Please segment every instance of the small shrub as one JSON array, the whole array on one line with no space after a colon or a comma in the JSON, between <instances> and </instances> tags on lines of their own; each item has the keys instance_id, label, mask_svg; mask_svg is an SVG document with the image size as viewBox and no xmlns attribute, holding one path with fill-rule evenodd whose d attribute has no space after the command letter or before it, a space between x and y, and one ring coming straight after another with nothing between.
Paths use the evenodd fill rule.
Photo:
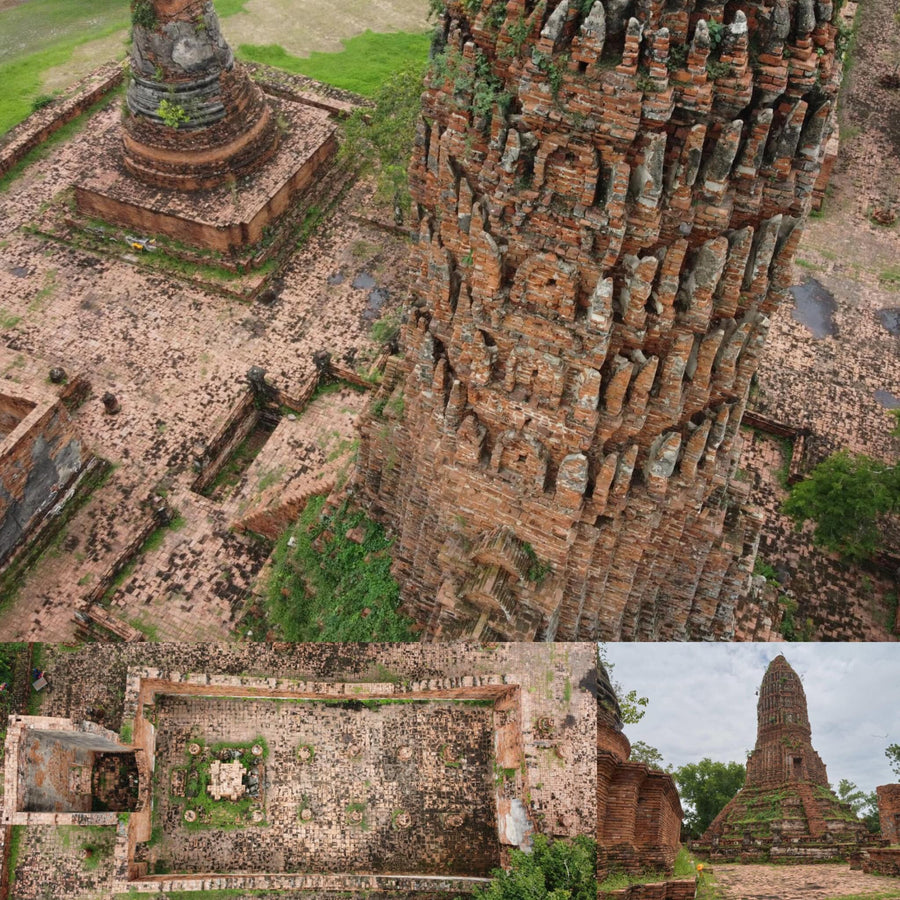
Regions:
<instances>
[{"instance_id":1,"label":"small shrub","mask_svg":"<svg viewBox=\"0 0 900 900\"><path fill-rule=\"evenodd\" d=\"M168 126L178 130L180 124L188 121L188 116L184 107L165 98L160 101L157 111L163 122Z\"/></svg>"},{"instance_id":2,"label":"small shrub","mask_svg":"<svg viewBox=\"0 0 900 900\"><path fill-rule=\"evenodd\" d=\"M136 0L132 9L132 24L149 30L155 28L157 24L157 17L151 0Z\"/></svg>"},{"instance_id":3,"label":"small shrub","mask_svg":"<svg viewBox=\"0 0 900 900\"><path fill-rule=\"evenodd\" d=\"M55 99L52 95L40 95L33 100L31 106L33 112L36 112L50 105Z\"/></svg>"}]
</instances>

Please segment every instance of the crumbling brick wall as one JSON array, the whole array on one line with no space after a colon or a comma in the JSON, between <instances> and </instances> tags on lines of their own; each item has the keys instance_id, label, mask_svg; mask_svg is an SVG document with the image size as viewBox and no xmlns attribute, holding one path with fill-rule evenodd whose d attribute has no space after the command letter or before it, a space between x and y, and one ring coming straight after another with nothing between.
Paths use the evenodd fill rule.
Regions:
<instances>
[{"instance_id":1,"label":"crumbling brick wall","mask_svg":"<svg viewBox=\"0 0 900 900\"><path fill-rule=\"evenodd\" d=\"M739 425L771 313L782 303L829 132L839 77L831 3L694 1L484 2L477 13L452 0L443 19L418 127L411 173L412 193L420 216L413 309L403 340L405 356L388 367L379 403L364 428L356 486L396 534L395 568L406 607L431 635L629 639L730 638L758 539L756 520L741 515L742 486L731 481L740 450Z\"/></svg>"},{"instance_id":2,"label":"crumbling brick wall","mask_svg":"<svg viewBox=\"0 0 900 900\"><path fill-rule=\"evenodd\" d=\"M0 567L4 564L88 462L90 455L84 446L63 403L56 398L25 390L20 386L0 382Z\"/></svg>"},{"instance_id":3,"label":"crumbling brick wall","mask_svg":"<svg viewBox=\"0 0 900 900\"><path fill-rule=\"evenodd\" d=\"M600 881L611 871L635 873L649 871L672 872L679 843L683 812L672 776L642 763L628 761L631 746L622 732L620 712L605 671L601 665L598 670L597 785L597 824L598 870Z\"/></svg>"},{"instance_id":4,"label":"crumbling brick wall","mask_svg":"<svg viewBox=\"0 0 900 900\"><path fill-rule=\"evenodd\" d=\"M876 787L881 835L892 845L900 845L900 784L888 784Z\"/></svg>"}]
</instances>

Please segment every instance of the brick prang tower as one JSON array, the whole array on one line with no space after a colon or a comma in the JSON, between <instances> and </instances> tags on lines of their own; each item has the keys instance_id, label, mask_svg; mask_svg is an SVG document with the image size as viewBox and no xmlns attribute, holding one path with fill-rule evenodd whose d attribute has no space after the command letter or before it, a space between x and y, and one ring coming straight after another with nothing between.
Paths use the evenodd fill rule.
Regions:
<instances>
[{"instance_id":1,"label":"brick prang tower","mask_svg":"<svg viewBox=\"0 0 900 900\"><path fill-rule=\"evenodd\" d=\"M832 3L809 0L593 0L484 0L479 9L451 0L438 33L410 173L419 226L412 314L404 333L404 356L388 365L380 401L364 427L356 489L396 535L395 568L405 606L430 636L518 639L729 639L755 554L759 520L741 512L747 486L731 480L740 454L739 425L770 317L791 284L791 264L823 157L840 76Z\"/></svg>"},{"instance_id":2,"label":"brick prang tower","mask_svg":"<svg viewBox=\"0 0 900 900\"><path fill-rule=\"evenodd\" d=\"M825 765L811 744L811 732L804 689L799 677L783 656L778 655L769 665L761 683L757 708L758 729L756 745L748 759L745 785L715 819L695 849L728 858L751 854L768 859L795 857L813 860L841 858L867 840L866 826L830 789Z\"/></svg>"},{"instance_id":3,"label":"brick prang tower","mask_svg":"<svg viewBox=\"0 0 900 900\"><path fill-rule=\"evenodd\" d=\"M132 0L132 26L131 70L122 135L124 165L141 182L157 187L188 191L207 189L255 172L277 151L279 134L275 118L263 94L235 61L233 53L222 35L212 0Z\"/></svg>"}]
</instances>

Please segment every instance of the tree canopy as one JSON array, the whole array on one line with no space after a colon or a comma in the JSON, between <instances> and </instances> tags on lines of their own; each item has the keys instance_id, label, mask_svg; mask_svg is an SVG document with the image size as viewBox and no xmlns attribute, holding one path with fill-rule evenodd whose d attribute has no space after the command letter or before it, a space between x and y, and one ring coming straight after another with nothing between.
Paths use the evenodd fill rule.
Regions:
<instances>
[{"instance_id":1,"label":"tree canopy","mask_svg":"<svg viewBox=\"0 0 900 900\"><path fill-rule=\"evenodd\" d=\"M703 834L718 814L744 784L746 773L745 765L735 762L722 763L705 758L698 763L689 763L674 770L673 775L678 786L683 804L687 807L685 813L684 828L690 837L697 838Z\"/></svg>"},{"instance_id":2,"label":"tree canopy","mask_svg":"<svg viewBox=\"0 0 900 900\"><path fill-rule=\"evenodd\" d=\"M880 825L877 796L874 792L868 794L862 790L854 783L846 779L841 779L836 789L836 793L840 800L849 804L853 813L865 822L868 830L872 833L879 833Z\"/></svg>"},{"instance_id":3,"label":"tree canopy","mask_svg":"<svg viewBox=\"0 0 900 900\"><path fill-rule=\"evenodd\" d=\"M895 775L900 776L900 744L895 743L888 746L885 751L885 756L888 758L891 768Z\"/></svg>"},{"instance_id":4,"label":"tree canopy","mask_svg":"<svg viewBox=\"0 0 900 900\"><path fill-rule=\"evenodd\" d=\"M649 701L647 697L641 697L635 689L626 692L623 686L612 678L615 665L607 659L605 644L601 643L598 647L598 661L605 669L610 680L619 704L622 722L626 725L636 724L644 717Z\"/></svg>"},{"instance_id":5,"label":"tree canopy","mask_svg":"<svg viewBox=\"0 0 900 900\"><path fill-rule=\"evenodd\" d=\"M672 766L667 766L663 757L658 749L642 741L637 741L631 744L630 760L633 761L644 763L654 768L671 772Z\"/></svg>"},{"instance_id":6,"label":"tree canopy","mask_svg":"<svg viewBox=\"0 0 900 900\"><path fill-rule=\"evenodd\" d=\"M590 837L580 836L569 842L562 840L551 842L543 835L536 835L531 853L513 850L511 856L511 866L509 871L498 869L492 873L493 880L488 887L475 889L472 900L597 900L596 865L596 842Z\"/></svg>"},{"instance_id":7,"label":"tree canopy","mask_svg":"<svg viewBox=\"0 0 900 900\"><path fill-rule=\"evenodd\" d=\"M900 510L900 466L892 466L864 455L841 450L817 465L808 478L794 486L782 506L782 511L796 521L798 529L807 519L814 522L813 542L852 559L868 559L881 548L883 530L880 526L880 517Z\"/></svg>"}]
</instances>

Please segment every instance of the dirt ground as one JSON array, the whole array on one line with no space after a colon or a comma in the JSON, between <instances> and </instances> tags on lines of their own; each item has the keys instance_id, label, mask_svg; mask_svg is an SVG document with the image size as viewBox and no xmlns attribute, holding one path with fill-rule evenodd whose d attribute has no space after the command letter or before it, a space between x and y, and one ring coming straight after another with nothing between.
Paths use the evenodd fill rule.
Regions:
<instances>
[{"instance_id":1,"label":"dirt ground","mask_svg":"<svg viewBox=\"0 0 900 900\"><path fill-rule=\"evenodd\" d=\"M844 448L888 461L897 461L900 441L890 435L894 420L886 413L892 397L900 399L900 336L889 332L881 318L900 308L900 91L883 88L878 81L891 68L900 49L900 27L893 19L896 5L890 0L866 0L860 7L853 61L840 101L841 142L839 156L821 217L810 218L795 263L795 283L813 278L834 296L833 334L818 339L795 319L795 304L785 304L773 318L769 338L758 372L759 392L750 404L778 420L810 429L804 467L807 471L835 450ZM741 464L755 485L750 500L765 511L760 557L779 572L783 593L798 601L796 619L804 625L810 639L867 640L890 639L897 586L891 574L849 567L811 545L808 530L796 535L791 522L777 513L784 496L773 471L782 464L777 442L751 434ZM878 208L893 208L899 220L891 228L874 223L870 214Z\"/></svg>"},{"instance_id":2,"label":"dirt ground","mask_svg":"<svg viewBox=\"0 0 900 900\"><path fill-rule=\"evenodd\" d=\"M900 882L895 878L867 875L849 869L847 865L832 864L791 866L787 865L734 864L730 865L717 864L711 868L718 884L724 886L724 900L833 900L846 897L861 898L870 895L878 900L900 897Z\"/></svg>"}]
</instances>

